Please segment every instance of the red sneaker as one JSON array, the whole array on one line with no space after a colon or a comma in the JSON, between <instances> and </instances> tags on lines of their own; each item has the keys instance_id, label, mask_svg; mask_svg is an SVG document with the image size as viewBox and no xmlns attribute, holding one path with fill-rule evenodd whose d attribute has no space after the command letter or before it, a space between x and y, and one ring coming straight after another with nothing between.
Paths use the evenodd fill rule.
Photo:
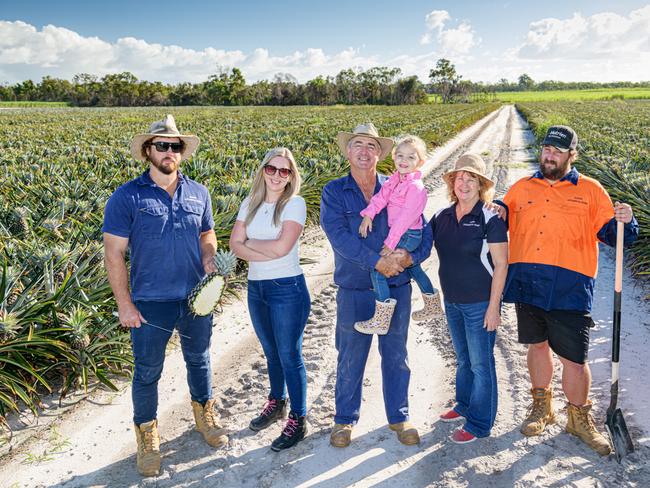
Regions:
<instances>
[{"instance_id":1,"label":"red sneaker","mask_svg":"<svg viewBox=\"0 0 650 488\"><path fill-rule=\"evenodd\" d=\"M472 442L476 440L476 437L462 428L459 428L449 437L451 441L457 444L463 444Z\"/></svg>"},{"instance_id":2,"label":"red sneaker","mask_svg":"<svg viewBox=\"0 0 650 488\"><path fill-rule=\"evenodd\" d=\"M452 409L441 415L439 417L441 421L446 422L453 422L465 419L461 415L456 412L456 411Z\"/></svg>"}]
</instances>

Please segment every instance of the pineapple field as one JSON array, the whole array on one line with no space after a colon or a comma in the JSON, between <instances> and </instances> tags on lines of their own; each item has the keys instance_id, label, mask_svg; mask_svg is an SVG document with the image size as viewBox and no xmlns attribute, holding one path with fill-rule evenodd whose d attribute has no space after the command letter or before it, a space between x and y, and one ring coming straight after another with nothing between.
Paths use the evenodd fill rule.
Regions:
<instances>
[{"instance_id":1,"label":"pineapple field","mask_svg":"<svg viewBox=\"0 0 650 488\"><path fill-rule=\"evenodd\" d=\"M650 275L650 101L645 100L604 102L600 101L533 102L517 104L517 108L528 120L538 140L542 139L549 126L555 124L570 125L578 133L580 154L576 164L579 171L600 181L607 190L613 200L630 203L640 226L640 235L632 250L632 258L629 262L634 273L641 275Z\"/></svg>"},{"instance_id":2,"label":"pineapple field","mask_svg":"<svg viewBox=\"0 0 650 488\"><path fill-rule=\"evenodd\" d=\"M115 306L103 266L101 231L105 201L118 186L140 174L146 166L130 158L129 143L134 134L144 132L152 121L162 118L169 109L47 109L0 111L0 172L3 184L0 190L0 422L10 412L28 408L36 413L43 393L56 393L62 398L72 391L102 385L115 390L115 378L130 375L131 362L128 332L120 326L113 314ZM302 172L303 182L302 194L307 202L309 221L317 223L321 186L348 171L334 141L338 130L349 130L362 121L373 121L386 136L409 132L423 137L433 148L497 108L498 104L473 104L452 106L237 108L173 108L181 132L198 134L202 142L194 157L181 165L184 173L209 187L212 199L216 231L221 248L225 247L240 203L247 193L250 181L265 152L272 147L287 146L294 152ZM388 171L391 162L385 162L383 168Z\"/></svg>"}]
</instances>

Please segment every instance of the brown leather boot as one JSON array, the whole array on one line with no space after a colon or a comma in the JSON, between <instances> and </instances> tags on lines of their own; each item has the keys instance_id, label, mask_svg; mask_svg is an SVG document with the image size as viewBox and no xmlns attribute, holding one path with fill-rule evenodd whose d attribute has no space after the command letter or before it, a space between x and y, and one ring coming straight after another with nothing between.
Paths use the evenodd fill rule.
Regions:
<instances>
[{"instance_id":1,"label":"brown leather boot","mask_svg":"<svg viewBox=\"0 0 650 488\"><path fill-rule=\"evenodd\" d=\"M528 416L521 425L520 432L526 436L533 436L540 435L548 424L553 424L556 420L552 402L552 389L550 386L548 389L540 388L533 388L531 391L533 398L533 402L529 408Z\"/></svg>"},{"instance_id":2,"label":"brown leather boot","mask_svg":"<svg viewBox=\"0 0 650 488\"><path fill-rule=\"evenodd\" d=\"M330 437L330 443L333 447L344 448L350 445L351 441L351 436L353 425L351 424L335 424L332 430Z\"/></svg>"},{"instance_id":3,"label":"brown leather boot","mask_svg":"<svg viewBox=\"0 0 650 488\"><path fill-rule=\"evenodd\" d=\"M590 412L592 407L592 403L589 399L586 405L579 407L569 403L567 409L568 419L566 427L566 431L571 434L575 435L579 438L600 455L605 456L611 454L611 447L609 441L600 433L596 429L593 418Z\"/></svg>"},{"instance_id":4,"label":"brown leather boot","mask_svg":"<svg viewBox=\"0 0 650 488\"><path fill-rule=\"evenodd\" d=\"M137 454L136 456L137 468L140 474L145 477L156 476L160 474L161 457L160 454L160 442L159 433L157 427L157 419L152 420L152 421L140 424L139 426L134 424L134 429L136 434L137 446Z\"/></svg>"},{"instance_id":5,"label":"brown leather boot","mask_svg":"<svg viewBox=\"0 0 650 488\"><path fill-rule=\"evenodd\" d=\"M372 335L373 334L384 335L388 333L392 317L396 304L396 299L389 299L385 302L375 301L376 306L374 316L367 320L356 322L354 325L355 330L359 332Z\"/></svg>"},{"instance_id":6,"label":"brown leather boot","mask_svg":"<svg viewBox=\"0 0 650 488\"><path fill-rule=\"evenodd\" d=\"M204 438L209 445L213 447L219 447L226 444L228 440L225 429L221 426L217 420L217 416L214 407L215 399L209 399L203 407L199 402L192 401L192 407L196 424L196 429L203 434Z\"/></svg>"},{"instance_id":7,"label":"brown leather boot","mask_svg":"<svg viewBox=\"0 0 650 488\"><path fill-rule=\"evenodd\" d=\"M437 291L433 294L423 293L422 295L424 303L424 308L421 310L414 311L411 316L414 321L420 321L440 318L444 317L444 312L441 305L440 293Z\"/></svg>"},{"instance_id":8,"label":"brown leather boot","mask_svg":"<svg viewBox=\"0 0 650 488\"><path fill-rule=\"evenodd\" d=\"M389 428L397 433L398 440L405 445L415 445L420 443L420 438L417 430L411 423L407 422L402 422L394 424L389 424Z\"/></svg>"}]
</instances>

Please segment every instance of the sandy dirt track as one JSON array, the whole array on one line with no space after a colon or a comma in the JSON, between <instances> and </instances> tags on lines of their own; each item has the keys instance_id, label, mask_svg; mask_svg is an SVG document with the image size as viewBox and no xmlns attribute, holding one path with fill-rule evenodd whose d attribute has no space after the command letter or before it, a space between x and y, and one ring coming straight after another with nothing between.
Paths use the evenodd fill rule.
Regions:
<instances>
[{"instance_id":1,"label":"sandy dirt track","mask_svg":"<svg viewBox=\"0 0 650 488\"><path fill-rule=\"evenodd\" d=\"M333 414L336 355L334 339L336 289L332 282L332 252L319 228L308 228L303 235L301 255L318 263L304 266L313 303L303 346L308 379L308 408L312 434L295 448L278 454L269 450L270 443L281 431L280 423L256 434L246 427L262 405L267 392L266 364L249 319L243 290L242 300L227 305L215 323L212 349L213 385L223 423L232 431L226 448L213 450L194 429L181 351L172 347L160 384L159 417L163 471L158 478L142 479L135 469L135 446L129 384L118 393L98 392L86 400L72 399L62 411L48 410L38 423L27 417L11 420L16 432L10 452L5 444L0 465L0 486L162 486L285 486L318 487L371 486L442 487L483 486L650 486L650 395L647 354L650 337L650 306L641 299L645 292L626 272L624 280L623 325L621 368L622 395L619 399L638 449L618 466L613 457L603 459L565 431L564 397L557 393L555 403L561 421L538 438L525 438L518 432L530 399L525 348L517 343L514 308L506 305L495 351L499 384L499 409L492 437L460 447L446 440L454 427L437 421L438 414L453 403L454 356L444 321L411 323L409 339L409 363L411 368L410 411L423 439L420 446L403 447L388 428L383 408L379 356L374 343L366 370L361 418L353 433L353 444L347 449L333 449L328 443ZM531 147L535 139L513 106L505 106L470 127L433 153L424 169L429 197L427 217L446 204L446 191L439 178L462 152L472 150L483 155L497 184L497 193L502 195L514 181L533 172L536 165ZM590 360L594 377L592 389L597 423L602 427L609 398L609 367L613 282L613 252L602 247L596 291ZM423 267L438 287L437 258L435 251ZM413 291L414 308L422 306L418 289Z\"/></svg>"}]
</instances>

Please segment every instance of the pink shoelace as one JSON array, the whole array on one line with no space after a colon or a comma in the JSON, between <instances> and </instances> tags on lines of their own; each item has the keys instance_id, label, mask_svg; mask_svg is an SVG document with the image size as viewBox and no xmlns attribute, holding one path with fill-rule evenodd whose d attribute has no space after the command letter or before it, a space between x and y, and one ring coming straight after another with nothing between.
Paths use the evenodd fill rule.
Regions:
<instances>
[{"instance_id":1,"label":"pink shoelace","mask_svg":"<svg viewBox=\"0 0 650 488\"><path fill-rule=\"evenodd\" d=\"M291 437L295 432L298 426L298 421L291 418L287 418L287 423L284 429L283 430L282 434L288 437Z\"/></svg>"},{"instance_id":2,"label":"pink shoelace","mask_svg":"<svg viewBox=\"0 0 650 488\"><path fill-rule=\"evenodd\" d=\"M277 400L275 399L269 399L265 404L261 415L264 416L269 416L275 408L277 404Z\"/></svg>"}]
</instances>

